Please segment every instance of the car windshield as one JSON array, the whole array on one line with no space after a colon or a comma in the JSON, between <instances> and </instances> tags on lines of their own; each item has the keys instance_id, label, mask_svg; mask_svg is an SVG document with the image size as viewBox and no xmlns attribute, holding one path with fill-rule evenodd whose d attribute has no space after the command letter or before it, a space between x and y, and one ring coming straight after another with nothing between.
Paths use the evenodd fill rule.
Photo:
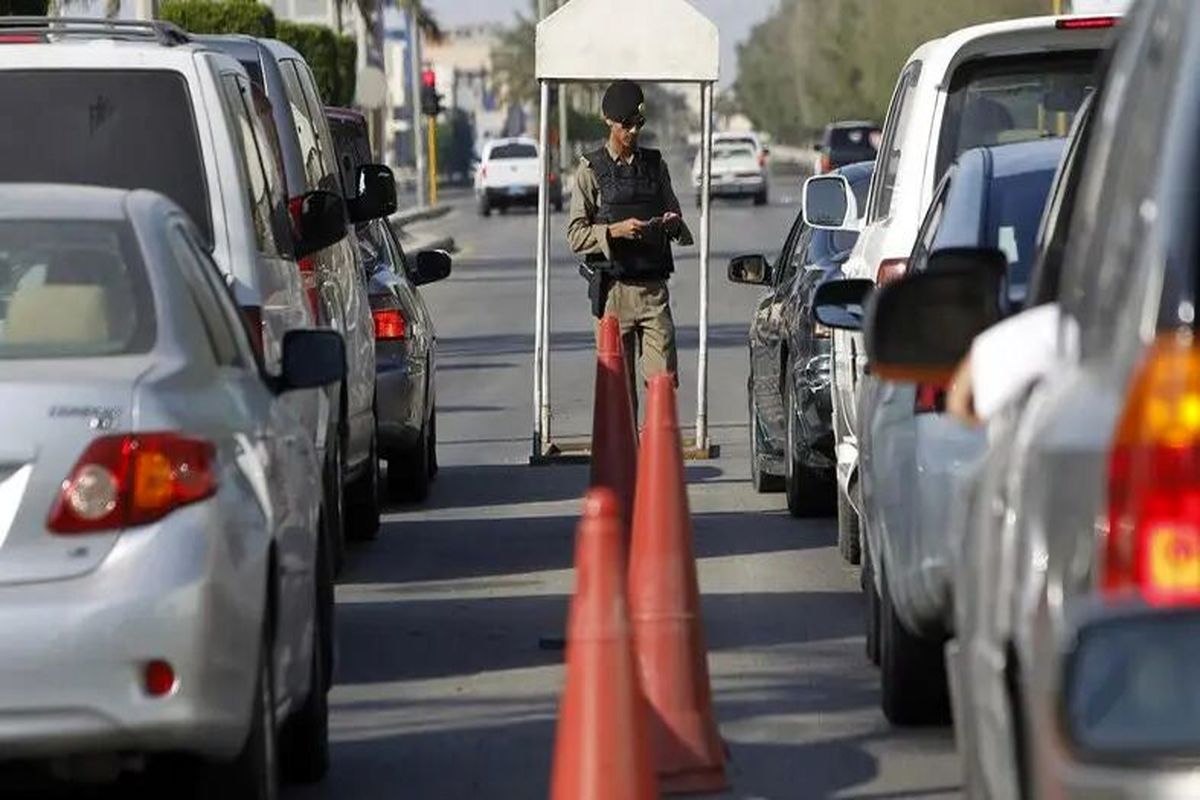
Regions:
<instances>
[{"instance_id":1,"label":"car windshield","mask_svg":"<svg viewBox=\"0 0 1200 800\"><path fill-rule=\"evenodd\" d=\"M712 156L713 162L718 161L740 159L755 159L755 151L750 147L730 147L720 146L714 148Z\"/></svg>"},{"instance_id":2,"label":"car windshield","mask_svg":"<svg viewBox=\"0 0 1200 800\"><path fill-rule=\"evenodd\" d=\"M153 343L153 309L151 296L131 232L124 223L80 221L0 221L0 360L95 357L147 352Z\"/></svg>"},{"instance_id":3,"label":"car windshield","mask_svg":"<svg viewBox=\"0 0 1200 800\"><path fill-rule=\"evenodd\" d=\"M190 214L208 244L212 242L212 225L200 146L186 82L174 72L149 70L78 70L0 70L0 107L20 110L20 123L0 126L0 182L45 182L156 190L172 199Z\"/></svg>"},{"instance_id":4,"label":"car windshield","mask_svg":"<svg viewBox=\"0 0 1200 800\"><path fill-rule=\"evenodd\" d=\"M499 145L492 149L489 157L493 160L520 159L536 159L538 155L536 146L529 144L514 143L510 144Z\"/></svg>"},{"instance_id":5,"label":"car windshield","mask_svg":"<svg viewBox=\"0 0 1200 800\"><path fill-rule=\"evenodd\" d=\"M938 150L937 181L956 158L967 150L981 146L992 146L1066 134L1080 105L1094 85L1094 70L1098 54L1095 50L1030 57L1026 56L991 59L968 63L956 72L951 82Z\"/></svg>"}]
</instances>

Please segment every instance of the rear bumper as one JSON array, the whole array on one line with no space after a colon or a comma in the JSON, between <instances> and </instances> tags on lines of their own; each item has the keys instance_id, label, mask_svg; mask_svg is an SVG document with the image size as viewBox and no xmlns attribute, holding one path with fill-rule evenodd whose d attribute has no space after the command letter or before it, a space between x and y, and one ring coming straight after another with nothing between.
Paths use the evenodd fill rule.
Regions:
<instances>
[{"instance_id":1,"label":"rear bumper","mask_svg":"<svg viewBox=\"0 0 1200 800\"><path fill-rule=\"evenodd\" d=\"M406 344L379 344L376 348L376 429L379 454L384 459L410 449L417 444L427 415L425 390L427 379L424 364L409 357Z\"/></svg>"},{"instance_id":2,"label":"rear bumper","mask_svg":"<svg viewBox=\"0 0 1200 800\"><path fill-rule=\"evenodd\" d=\"M712 180L710 187L710 196L744 196L757 195L767 189L767 180L762 176L753 178L738 178L727 180ZM699 196L702 188L696 183L695 190Z\"/></svg>"},{"instance_id":3,"label":"rear bumper","mask_svg":"<svg viewBox=\"0 0 1200 800\"><path fill-rule=\"evenodd\" d=\"M266 547L254 549L242 533L223 536L224 527L213 501L178 511L160 524L124 533L103 564L92 573L76 579L0 588L0 754L5 759L37 759L89 754L183 752L214 758L229 758L237 754L247 734L265 597ZM154 699L141 688L144 665L157 658L171 663L178 679L174 692Z\"/></svg>"},{"instance_id":4,"label":"rear bumper","mask_svg":"<svg viewBox=\"0 0 1200 800\"><path fill-rule=\"evenodd\" d=\"M483 190L483 194L489 204L495 206L537 206L540 189L535 185L495 188L487 188ZM548 197L551 203L561 203L563 198L561 187L555 184L550 187Z\"/></svg>"}]
</instances>

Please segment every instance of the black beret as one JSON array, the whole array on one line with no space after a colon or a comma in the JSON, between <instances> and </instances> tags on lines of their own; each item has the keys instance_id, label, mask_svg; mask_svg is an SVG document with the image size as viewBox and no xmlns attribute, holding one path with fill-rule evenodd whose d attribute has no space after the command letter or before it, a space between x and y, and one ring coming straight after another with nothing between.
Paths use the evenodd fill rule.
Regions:
<instances>
[{"instance_id":1,"label":"black beret","mask_svg":"<svg viewBox=\"0 0 1200 800\"><path fill-rule=\"evenodd\" d=\"M602 110L605 117L616 122L624 122L637 113L643 113L645 98L642 90L637 83L627 80L619 80L612 83L605 92L602 103Z\"/></svg>"}]
</instances>

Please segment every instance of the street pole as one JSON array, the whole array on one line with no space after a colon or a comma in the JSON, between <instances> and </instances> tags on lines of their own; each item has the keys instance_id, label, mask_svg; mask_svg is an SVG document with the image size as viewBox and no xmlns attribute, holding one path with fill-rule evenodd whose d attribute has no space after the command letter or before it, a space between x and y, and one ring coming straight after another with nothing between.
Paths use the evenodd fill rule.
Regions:
<instances>
[{"instance_id":1,"label":"street pole","mask_svg":"<svg viewBox=\"0 0 1200 800\"><path fill-rule=\"evenodd\" d=\"M420 107L422 62L419 30L416 11L410 6L406 12L406 22L408 34L408 46L410 77L409 103L411 111L412 139L417 176L416 180L417 206L424 206L428 204L426 187L427 171L424 148L422 144L422 116Z\"/></svg>"},{"instance_id":2,"label":"street pole","mask_svg":"<svg viewBox=\"0 0 1200 800\"><path fill-rule=\"evenodd\" d=\"M568 128L568 83L559 83L559 161L560 181L570 162L569 157Z\"/></svg>"}]
</instances>

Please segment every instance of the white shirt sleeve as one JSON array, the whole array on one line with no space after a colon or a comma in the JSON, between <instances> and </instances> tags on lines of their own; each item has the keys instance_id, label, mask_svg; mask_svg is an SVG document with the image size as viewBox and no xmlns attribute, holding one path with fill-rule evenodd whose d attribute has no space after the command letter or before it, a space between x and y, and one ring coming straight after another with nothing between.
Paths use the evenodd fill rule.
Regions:
<instances>
[{"instance_id":1,"label":"white shirt sleeve","mask_svg":"<svg viewBox=\"0 0 1200 800\"><path fill-rule=\"evenodd\" d=\"M1057 363L1076 349L1075 336L1071 335L1072 326L1062 326L1063 317L1059 304L1049 303L1029 309L1000 322L977 336L971 346L970 361L975 414L986 421L1039 378L1053 370ZM1060 349L1060 331L1067 333Z\"/></svg>"}]
</instances>

